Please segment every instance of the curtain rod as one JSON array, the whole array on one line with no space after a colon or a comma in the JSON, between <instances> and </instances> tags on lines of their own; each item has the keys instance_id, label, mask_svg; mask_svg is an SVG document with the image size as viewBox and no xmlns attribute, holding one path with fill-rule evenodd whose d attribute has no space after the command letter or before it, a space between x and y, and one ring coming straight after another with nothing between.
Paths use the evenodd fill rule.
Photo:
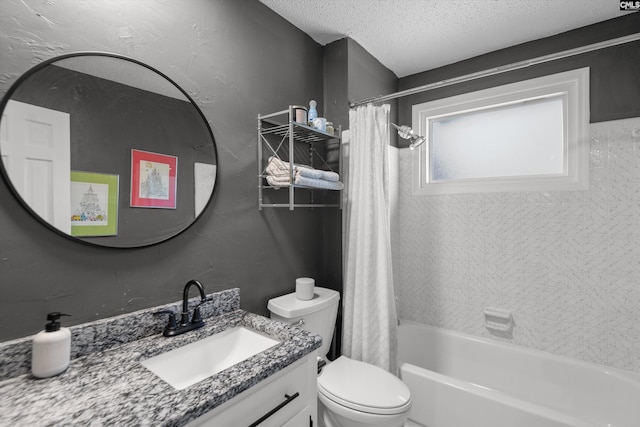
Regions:
<instances>
[{"instance_id":1,"label":"curtain rod","mask_svg":"<svg viewBox=\"0 0 640 427\"><path fill-rule=\"evenodd\" d=\"M456 77L393 93L370 98L349 104L351 108L375 102L381 102L415 94L438 88L452 85L485 77L491 76L548 62L593 51L639 40L640 38L640 33L634 34L613 39L555 53L497 67Z\"/></svg>"}]
</instances>

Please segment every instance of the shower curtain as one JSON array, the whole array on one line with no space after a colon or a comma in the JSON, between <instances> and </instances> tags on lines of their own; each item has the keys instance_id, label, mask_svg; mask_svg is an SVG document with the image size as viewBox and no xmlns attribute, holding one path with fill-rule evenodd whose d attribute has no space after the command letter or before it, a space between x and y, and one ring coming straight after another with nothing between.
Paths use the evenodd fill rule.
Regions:
<instances>
[{"instance_id":1,"label":"shower curtain","mask_svg":"<svg viewBox=\"0 0 640 427\"><path fill-rule=\"evenodd\" d=\"M366 105L349 111L349 131L347 148L348 168L344 221L345 227L345 276L343 298L343 330L342 353L348 357L378 366L395 373L397 323L391 261L389 187L389 105L378 106Z\"/></svg>"}]
</instances>

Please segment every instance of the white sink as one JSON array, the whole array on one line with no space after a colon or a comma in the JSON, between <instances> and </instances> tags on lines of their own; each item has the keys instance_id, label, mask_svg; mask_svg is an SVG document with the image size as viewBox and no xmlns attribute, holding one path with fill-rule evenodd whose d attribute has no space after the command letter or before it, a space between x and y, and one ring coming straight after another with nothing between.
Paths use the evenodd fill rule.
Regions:
<instances>
[{"instance_id":1,"label":"white sink","mask_svg":"<svg viewBox=\"0 0 640 427\"><path fill-rule=\"evenodd\" d=\"M278 341L244 327L237 326L176 349L142 361L141 364L177 390L181 390L194 384L255 355L279 343Z\"/></svg>"}]
</instances>

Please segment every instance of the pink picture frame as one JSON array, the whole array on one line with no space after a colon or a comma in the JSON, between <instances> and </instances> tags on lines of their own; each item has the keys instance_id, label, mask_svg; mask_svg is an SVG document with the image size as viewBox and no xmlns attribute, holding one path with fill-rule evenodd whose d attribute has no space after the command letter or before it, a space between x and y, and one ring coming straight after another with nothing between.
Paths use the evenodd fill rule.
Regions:
<instances>
[{"instance_id":1,"label":"pink picture frame","mask_svg":"<svg viewBox=\"0 0 640 427\"><path fill-rule=\"evenodd\" d=\"M151 208L176 209L177 175L178 158L174 156L133 149L131 149L131 198L130 207Z\"/></svg>"}]
</instances>

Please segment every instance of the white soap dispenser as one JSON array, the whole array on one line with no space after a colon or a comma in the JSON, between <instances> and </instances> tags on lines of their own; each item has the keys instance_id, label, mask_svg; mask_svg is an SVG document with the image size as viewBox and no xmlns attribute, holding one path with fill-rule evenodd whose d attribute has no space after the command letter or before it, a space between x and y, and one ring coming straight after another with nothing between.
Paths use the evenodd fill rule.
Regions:
<instances>
[{"instance_id":1,"label":"white soap dispenser","mask_svg":"<svg viewBox=\"0 0 640 427\"><path fill-rule=\"evenodd\" d=\"M66 370L70 362L70 350L71 334L68 328L60 328L60 322L58 321L61 316L71 316L58 312L53 312L47 314L47 320L50 322L46 324L45 329L34 336L32 348L32 366L31 370L33 375L38 378L47 378L61 373Z\"/></svg>"}]
</instances>

